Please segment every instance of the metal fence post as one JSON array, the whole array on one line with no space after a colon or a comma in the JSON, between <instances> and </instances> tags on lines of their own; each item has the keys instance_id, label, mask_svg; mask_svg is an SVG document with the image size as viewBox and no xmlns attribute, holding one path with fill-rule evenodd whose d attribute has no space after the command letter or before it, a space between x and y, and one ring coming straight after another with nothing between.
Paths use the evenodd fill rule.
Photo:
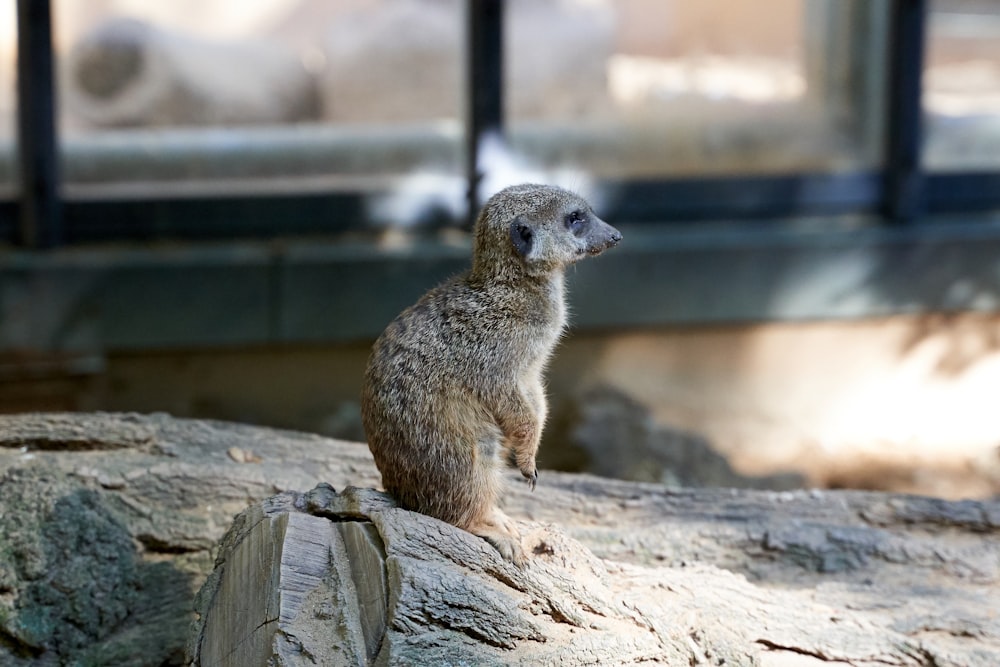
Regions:
<instances>
[{"instance_id":1,"label":"metal fence post","mask_svg":"<svg viewBox=\"0 0 1000 667\"><path fill-rule=\"evenodd\" d=\"M499 136L503 135L503 28L504 0L467 0L467 23L466 80L467 92L466 123L467 177L470 227L482 203L479 188L483 174L479 155L483 138L491 134Z\"/></svg>"},{"instance_id":2,"label":"metal fence post","mask_svg":"<svg viewBox=\"0 0 1000 667\"><path fill-rule=\"evenodd\" d=\"M17 90L18 94L18 140L20 183L20 240L23 245L36 248L46 248L58 245L63 238L61 207L59 196L59 166L55 114L56 109L53 60L51 6L50 0L17 0L18 32Z\"/></svg>"},{"instance_id":3,"label":"metal fence post","mask_svg":"<svg viewBox=\"0 0 1000 667\"><path fill-rule=\"evenodd\" d=\"M886 119L887 141L885 161L886 181L884 214L893 222L906 223L922 215L926 206L924 179L921 163L922 135L922 80L926 39L925 30L928 8L927 0L893 0L891 12L888 61L889 70L887 114Z\"/></svg>"}]
</instances>

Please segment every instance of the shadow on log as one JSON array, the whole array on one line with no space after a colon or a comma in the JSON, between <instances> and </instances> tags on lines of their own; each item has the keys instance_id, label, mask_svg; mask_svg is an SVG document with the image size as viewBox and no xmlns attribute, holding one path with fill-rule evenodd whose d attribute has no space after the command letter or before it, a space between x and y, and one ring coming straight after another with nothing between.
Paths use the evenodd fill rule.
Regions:
<instances>
[{"instance_id":1,"label":"shadow on log","mask_svg":"<svg viewBox=\"0 0 1000 667\"><path fill-rule=\"evenodd\" d=\"M506 512L519 520L531 562L523 569L512 567L482 540L436 520L399 509L375 490L378 478L366 447L307 435L239 425L151 416L86 414L0 416L0 664L20 667L39 664L180 665L187 635L192 665L484 664L851 665L991 666L1000 665L1000 502L946 502L930 498L851 491L778 492L716 489L665 490L662 486L544 472L534 495L515 483L506 497Z\"/></svg>"}]
</instances>

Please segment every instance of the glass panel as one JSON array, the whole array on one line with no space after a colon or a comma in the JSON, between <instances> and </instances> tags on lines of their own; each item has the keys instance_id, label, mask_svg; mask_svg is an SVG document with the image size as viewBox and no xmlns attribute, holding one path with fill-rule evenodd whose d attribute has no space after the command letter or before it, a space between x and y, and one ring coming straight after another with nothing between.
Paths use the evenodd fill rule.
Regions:
<instances>
[{"instance_id":1,"label":"glass panel","mask_svg":"<svg viewBox=\"0 0 1000 667\"><path fill-rule=\"evenodd\" d=\"M174 0L157 4L142 0L54 0L65 174L68 194L227 191L246 188L253 192L383 187L396 176L426 169L428 189L455 188L463 172L461 140L463 15L460 1L395 0L391 2L303 0Z\"/></svg>"},{"instance_id":2,"label":"glass panel","mask_svg":"<svg viewBox=\"0 0 1000 667\"><path fill-rule=\"evenodd\" d=\"M924 162L932 170L953 171L1000 168L1000 4L993 0L934 0L929 19L929 39L927 61L924 77L924 104L926 123Z\"/></svg>"},{"instance_id":3,"label":"glass panel","mask_svg":"<svg viewBox=\"0 0 1000 667\"><path fill-rule=\"evenodd\" d=\"M726 0L563 0L514 0L509 4L507 31L508 112L514 149L544 165L571 164L603 177L649 177L840 170L876 166L881 152L879 109L887 2L876 0L766 0L745 3Z\"/></svg>"},{"instance_id":4,"label":"glass panel","mask_svg":"<svg viewBox=\"0 0 1000 667\"><path fill-rule=\"evenodd\" d=\"M0 7L0 198L14 197L15 170L16 166L15 150L16 124L16 85L17 40L16 30L17 22L15 2L1 2Z\"/></svg>"}]
</instances>

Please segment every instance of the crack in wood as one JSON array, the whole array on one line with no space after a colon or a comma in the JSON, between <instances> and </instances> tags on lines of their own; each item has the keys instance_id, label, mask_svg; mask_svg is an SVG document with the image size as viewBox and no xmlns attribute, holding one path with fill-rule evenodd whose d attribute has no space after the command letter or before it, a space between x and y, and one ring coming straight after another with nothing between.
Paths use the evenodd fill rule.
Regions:
<instances>
[{"instance_id":1,"label":"crack in wood","mask_svg":"<svg viewBox=\"0 0 1000 667\"><path fill-rule=\"evenodd\" d=\"M769 650L786 651L815 658L824 661L829 661L834 659L817 650L811 650L801 647L782 644L763 638L759 638L754 642L765 647Z\"/></svg>"}]
</instances>

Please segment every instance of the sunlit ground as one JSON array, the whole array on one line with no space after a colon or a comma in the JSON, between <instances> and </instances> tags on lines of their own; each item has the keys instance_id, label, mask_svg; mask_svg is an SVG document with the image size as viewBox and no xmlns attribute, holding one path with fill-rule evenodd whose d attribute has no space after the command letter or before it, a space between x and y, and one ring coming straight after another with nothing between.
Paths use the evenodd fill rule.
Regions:
<instances>
[{"instance_id":1,"label":"sunlit ground","mask_svg":"<svg viewBox=\"0 0 1000 667\"><path fill-rule=\"evenodd\" d=\"M984 497L1000 493L1000 413L996 399L1000 392L1000 318L968 315L946 318L896 318L875 321L760 325L756 327L696 328L664 334L644 333L625 335L597 349L598 360L590 378L610 382L651 407L660 423L702 434L745 475L797 470L818 486L870 488L954 497Z\"/></svg>"}]
</instances>

